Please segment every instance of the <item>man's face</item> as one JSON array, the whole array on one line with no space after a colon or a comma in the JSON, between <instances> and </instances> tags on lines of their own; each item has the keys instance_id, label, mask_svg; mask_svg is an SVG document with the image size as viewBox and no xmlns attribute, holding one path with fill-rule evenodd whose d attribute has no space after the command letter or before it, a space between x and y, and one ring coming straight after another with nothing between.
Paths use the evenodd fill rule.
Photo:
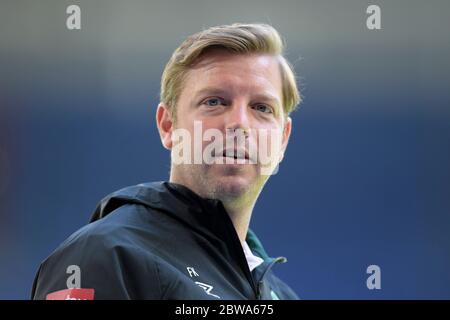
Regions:
<instances>
[{"instance_id":1,"label":"man's face","mask_svg":"<svg viewBox=\"0 0 450 320\"><path fill-rule=\"evenodd\" d=\"M268 178L268 174L261 174L261 157L248 154L250 150L259 150L261 146L261 136L258 137L258 132L265 131L269 134L266 138L269 151L265 154L270 158L271 167L275 168L283 156L291 130L291 119L284 114L282 103L282 82L277 58L269 55L238 55L216 50L206 54L188 73L176 107L176 123L172 122L166 107L161 104L157 114L158 126L163 142L167 148L172 149L173 141L168 140L168 134L180 128L187 130L192 138L201 139L202 152L211 141L204 141L201 137L195 136L194 123L201 124L203 132L209 129L218 129L224 137L235 129L244 134L245 144L234 145L234 149L244 150L251 159L246 160L254 160L253 164L239 164L235 162L228 164L222 152L213 153L215 157L222 157L223 163L207 164L184 164L172 165L171 180L182 182L202 196L224 200L238 198L247 195L258 195ZM273 131L277 133L275 150L270 150L271 143L270 136ZM194 141L192 141L192 159L194 156ZM223 148L230 153L224 140Z\"/></svg>"}]
</instances>

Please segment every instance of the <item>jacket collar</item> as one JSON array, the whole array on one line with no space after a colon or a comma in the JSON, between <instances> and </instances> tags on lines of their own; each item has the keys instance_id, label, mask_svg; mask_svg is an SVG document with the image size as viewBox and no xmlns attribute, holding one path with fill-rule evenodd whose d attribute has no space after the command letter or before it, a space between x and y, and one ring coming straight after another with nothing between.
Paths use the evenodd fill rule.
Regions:
<instances>
[{"instance_id":1,"label":"jacket collar","mask_svg":"<svg viewBox=\"0 0 450 320\"><path fill-rule=\"evenodd\" d=\"M126 204L140 204L166 213L181 222L212 239L219 239L225 242L240 242L234 227L221 201L216 199L203 198L184 185L168 182L159 181L161 182L150 182L127 187L114 192L103 198L97 206L89 222L91 222L101 219L119 207ZM253 253L265 260L271 260L257 236L250 228L246 237L246 241Z\"/></svg>"}]
</instances>

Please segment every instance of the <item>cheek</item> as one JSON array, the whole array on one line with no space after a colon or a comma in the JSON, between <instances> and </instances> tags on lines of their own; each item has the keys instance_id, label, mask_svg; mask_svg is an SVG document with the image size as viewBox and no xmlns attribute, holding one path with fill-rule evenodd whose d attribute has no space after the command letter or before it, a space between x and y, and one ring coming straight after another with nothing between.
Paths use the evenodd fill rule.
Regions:
<instances>
[{"instance_id":1,"label":"cheek","mask_svg":"<svg viewBox=\"0 0 450 320\"><path fill-rule=\"evenodd\" d=\"M283 137L283 133L279 127L274 127L270 128L264 128L260 130L253 136L253 140L257 144L258 152L263 154L270 158L274 158L278 157L281 152L282 146Z\"/></svg>"},{"instance_id":2,"label":"cheek","mask_svg":"<svg viewBox=\"0 0 450 320\"><path fill-rule=\"evenodd\" d=\"M202 123L203 130L212 129L216 129L221 130L224 126L224 119L221 117L215 116L197 116L194 120Z\"/></svg>"}]
</instances>

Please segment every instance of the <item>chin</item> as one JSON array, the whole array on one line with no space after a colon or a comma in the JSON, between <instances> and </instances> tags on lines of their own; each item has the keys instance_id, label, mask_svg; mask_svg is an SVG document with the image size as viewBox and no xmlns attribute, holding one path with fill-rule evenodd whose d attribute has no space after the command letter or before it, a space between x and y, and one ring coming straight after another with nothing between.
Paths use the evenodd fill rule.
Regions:
<instances>
[{"instance_id":1,"label":"chin","mask_svg":"<svg viewBox=\"0 0 450 320\"><path fill-rule=\"evenodd\" d=\"M245 194L250 188L250 182L247 177L235 176L223 176L214 180L214 192L218 198L234 198L239 197Z\"/></svg>"}]
</instances>

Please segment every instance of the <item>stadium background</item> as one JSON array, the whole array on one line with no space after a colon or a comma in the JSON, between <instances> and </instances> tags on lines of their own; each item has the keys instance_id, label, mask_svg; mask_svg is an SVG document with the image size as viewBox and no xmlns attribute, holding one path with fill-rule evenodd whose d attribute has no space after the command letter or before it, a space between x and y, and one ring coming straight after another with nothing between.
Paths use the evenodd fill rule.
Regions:
<instances>
[{"instance_id":1,"label":"stadium background","mask_svg":"<svg viewBox=\"0 0 450 320\"><path fill-rule=\"evenodd\" d=\"M154 122L161 72L171 53L187 35L209 26L235 22L264 22L273 24L287 40L287 54L298 74L305 103L293 114L294 128L287 154L278 174L271 178L254 211L252 225L271 255L285 255L289 262L276 268L277 274L286 281L305 299L385 299L450 298L450 42L448 37L450 5L449 1L316 1L172 1L47 1L0 0L0 299L27 299L38 264L70 234L86 223L97 202L108 193L122 187L146 181L168 179L169 155L160 143ZM77 3L81 8L82 30L66 30L66 6ZM380 5L382 30L371 31L366 28L366 9L370 3ZM381 290L368 290L366 286L366 267L372 264L381 266Z\"/></svg>"}]
</instances>

